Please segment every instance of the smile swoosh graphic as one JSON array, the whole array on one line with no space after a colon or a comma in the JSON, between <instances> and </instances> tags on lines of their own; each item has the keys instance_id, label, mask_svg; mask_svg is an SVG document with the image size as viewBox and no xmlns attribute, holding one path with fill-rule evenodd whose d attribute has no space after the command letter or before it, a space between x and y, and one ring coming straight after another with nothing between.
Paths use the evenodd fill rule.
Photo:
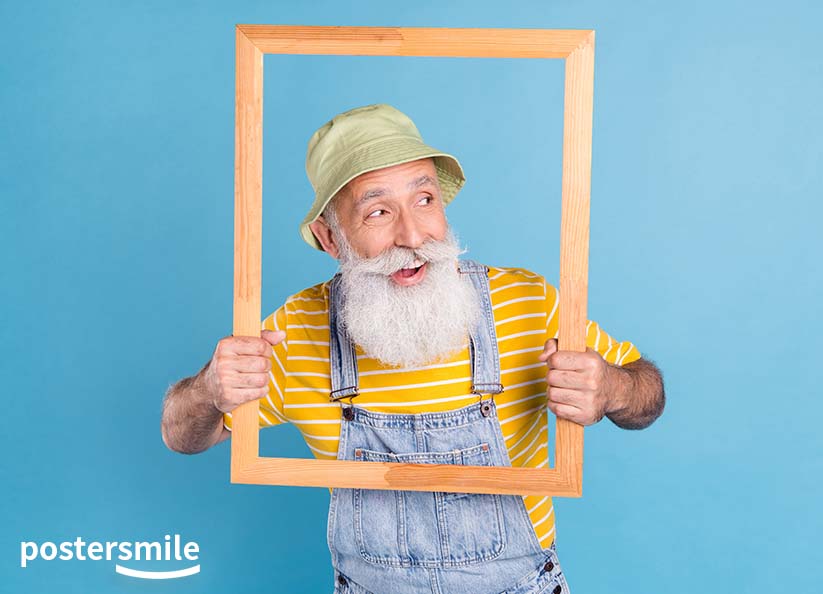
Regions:
<instances>
[{"instance_id":1,"label":"smile swoosh graphic","mask_svg":"<svg viewBox=\"0 0 823 594\"><path fill-rule=\"evenodd\" d=\"M144 579L171 579L185 577L196 574L200 572L200 564L185 569L172 571L142 571L129 568L116 564L115 569L116 573L132 577Z\"/></svg>"}]
</instances>

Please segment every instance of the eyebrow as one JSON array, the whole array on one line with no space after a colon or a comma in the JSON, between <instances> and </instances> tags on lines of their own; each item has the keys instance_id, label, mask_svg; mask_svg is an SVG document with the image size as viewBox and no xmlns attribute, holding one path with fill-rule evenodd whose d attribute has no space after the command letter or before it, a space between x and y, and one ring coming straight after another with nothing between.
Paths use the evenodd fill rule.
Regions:
<instances>
[{"instance_id":1,"label":"eyebrow","mask_svg":"<svg viewBox=\"0 0 823 594\"><path fill-rule=\"evenodd\" d=\"M357 200L356 205L357 207L372 199L386 195L388 192L387 188L376 188L365 191ZM426 174L416 178L407 185L408 190L413 190L428 185L436 185L435 181L431 176Z\"/></svg>"},{"instance_id":2,"label":"eyebrow","mask_svg":"<svg viewBox=\"0 0 823 594\"><path fill-rule=\"evenodd\" d=\"M416 189L422 186L430 184L435 186L436 184L435 180L429 175L424 175L417 178L408 184L408 189Z\"/></svg>"}]
</instances>

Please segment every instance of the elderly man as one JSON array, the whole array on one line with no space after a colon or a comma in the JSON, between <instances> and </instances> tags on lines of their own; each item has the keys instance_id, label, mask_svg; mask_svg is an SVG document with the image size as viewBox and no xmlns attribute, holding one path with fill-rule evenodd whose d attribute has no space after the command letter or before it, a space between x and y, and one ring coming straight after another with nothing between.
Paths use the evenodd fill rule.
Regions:
<instances>
[{"instance_id":1,"label":"elderly man","mask_svg":"<svg viewBox=\"0 0 823 594\"><path fill-rule=\"evenodd\" d=\"M315 132L308 145L307 172L317 196L300 230L304 241L338 259L341 271L329 281L301 291L263 321L261 337L226 337L219 341L210 362L195 376L179 381L166 396L162 425L163 440L173 451L200 452L230 437L231 411L244 402L261 398L261 426L294 422L317 458L371 461L540 467L547 465L547 408L558 416L589 426L607 416L621 428L645 428L662 413L664 398L660 373L628 342L617 342L594 322L587 323L587 353L557 351L559 293L539 275L517 268L489 267L457 258L461 252L443 211L466 181L456 158L426 145L409 117L387 105L371 105L340 114ZM333 489L329 511L328 538L335 575L336 593L561 593L568 588L556 554L553 504L550 497Z\"/></svg>"}]
</instances>

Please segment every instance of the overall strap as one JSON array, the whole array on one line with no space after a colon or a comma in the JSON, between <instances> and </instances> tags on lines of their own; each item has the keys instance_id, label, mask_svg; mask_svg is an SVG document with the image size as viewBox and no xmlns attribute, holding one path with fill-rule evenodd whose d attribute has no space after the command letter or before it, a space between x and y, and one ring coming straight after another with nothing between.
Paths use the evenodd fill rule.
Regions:
<instances>
[{"instance_id":1,"label":"overall strap","mask_svg":"<svg viewBox=\"0 0 823 594\"><path fill-rule=\"evenodd\" d=\"M330 401L336 401L343 398L356 396L359 392L358 385L358 371L355 348L339 318L343 301L343 297L341 289L341 276L338 272L329 283L329 335L331 386Z\"/></svg>"},{"instance_id":2,"label":"overall strap","mask_svg":"<svg viewBox=\"0 0 823 594\"><path fill-rule=\"evenodd\" d=\"M471 260L460 260L459 265L459 272L466 281L471 283L480 304L481 314L474 327L470 329L470 358L472 378L472 392L478 394L498 394L504 390L500 380L500 368L495 326L488 281L488 268ZM329 334L331 385L330 402L359 395L358 371L355 348L339 317L343 299L340 288L341 278L339 273L332 278L329 287Z\"/></svg>"},{"instance_id":3,"label":"overall strap","mask_svg":"<svg viewBox=\"0 0 823 594\"><path fill-rule=\"evenodd\" d=\"M459 265L459 271L462 277L472 284L481 307L481 314L474 327L470 331L470 357L472 377L472 392L479 394L500 394L503 390L500 378L500 367L494 317L491 302L488 277L488 267L471 260L460 260Z\"/></svg>"}]
</instances>

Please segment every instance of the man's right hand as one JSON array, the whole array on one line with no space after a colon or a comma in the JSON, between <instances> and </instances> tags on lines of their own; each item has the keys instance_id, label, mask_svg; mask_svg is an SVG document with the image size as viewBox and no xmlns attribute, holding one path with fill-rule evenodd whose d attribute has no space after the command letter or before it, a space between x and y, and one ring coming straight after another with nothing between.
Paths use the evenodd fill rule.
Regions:
<instances>
[{"instance_id":1,"label":"man's right hand","mask_svg":"<svg viewBox=\"0 0 823 594\"><path fill-rule=\"evenodd\" d=\"M268 392L269 373L271 369L271 347L283 341L287 335L282 331L261 330L261 338L249 336L225 337L219 341L203 378L215 408L224 413L230 412L242 404L265 397Z\"/></svg>"}]
</instances>

